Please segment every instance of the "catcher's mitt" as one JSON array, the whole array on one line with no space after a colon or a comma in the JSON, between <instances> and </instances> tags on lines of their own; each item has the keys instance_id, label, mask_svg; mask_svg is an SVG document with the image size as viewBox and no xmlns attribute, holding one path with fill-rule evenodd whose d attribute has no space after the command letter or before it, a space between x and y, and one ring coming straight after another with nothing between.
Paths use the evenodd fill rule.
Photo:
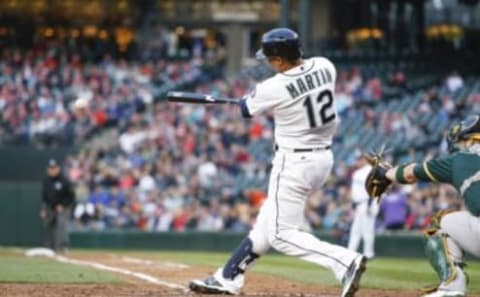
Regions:
<instances>
[{"instance_id":1,"label":"catcher's mitt","mask_svg":"<svg viewBox=\"0 0 480 297\"><path fill-rule=\"evenodd\" d=\"M388 169L392 168L392 165L384 160L382 156L383 152L382 148L381 152L372 154L364 154L364 158L372 165L372 169L369 173L365 182L365 188L370 197L377 199L380 199L380 196L387 191L392 182L386 177L386 173Z\"/></svg>"}]
</instances>

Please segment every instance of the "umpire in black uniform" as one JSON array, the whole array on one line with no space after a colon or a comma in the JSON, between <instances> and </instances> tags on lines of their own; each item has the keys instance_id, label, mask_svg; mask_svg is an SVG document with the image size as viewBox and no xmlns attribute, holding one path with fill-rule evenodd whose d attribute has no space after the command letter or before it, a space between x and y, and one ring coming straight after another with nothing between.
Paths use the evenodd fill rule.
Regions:
<instances>
[{"instance_id":1,"label":"umpire in black uniform","mask_svg":"<svg viewBox=\"0 0 480 297\"><path fill-rule=\"evenodd\" d=\"M42 207L40 215L44 222L47 236L46 239L46 246L51 249L61 253L68 247L68 233L67 228L71 207L75 198L73 188L69 180L62 175L60 166L55 159L50 159L48 164L47 173L47 177L44 179L42 187Z\"/></svg>"}]
</instances>

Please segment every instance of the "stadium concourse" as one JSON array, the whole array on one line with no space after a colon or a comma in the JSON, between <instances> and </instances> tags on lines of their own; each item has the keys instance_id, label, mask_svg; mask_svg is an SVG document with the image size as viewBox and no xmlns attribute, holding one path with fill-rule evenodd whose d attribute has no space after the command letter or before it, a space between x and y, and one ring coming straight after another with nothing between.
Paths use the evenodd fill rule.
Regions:
<instances>
[{"instance_id":1,"label":"stadium concourse","mask_svg":"<svg viewBox=\"0 0 480 297\"><path fill-rule=\"evenodd\" d=\"M70 55L66 48L54 43L48 49L36 48L26 52L4 51L1 65L0 104L2 111L1 132L5 143L28 143L40 146L75 144L81 148L77 154L68 156L65 163L66 173L75 184L77 200L73 215L73 228L86 229L133 228L152 231L215 230L248 231L265 195L270 160L272 153L272 120L268 117L244 121L235 107L178 105L165 103L162 96L167 90L184 88L236 98L246 93L256 81L270 74L263 66L250 67L236 75L226 78L210 75L212 66L206 69L204 59L172 60L156 58L131 61L105 56L94 63L79 53ZM398 148L390 154L395 160L407 161L442 152L445 145L438 142L448 123L480 105L480 81L473 77L464 79L458 73L438 74L416 71L416 63L361 65L344 65L340 63L337 88L336 103L341 123L334 146L337 160L334 171L322 192L318 192L310 199L306 212L310 227L334 232L342 242L353 217L349 194L349 180L359 150L374 149L386 140L388 146ZM383 200L377 228L386 231L392 226L401 226L405 229L419 229L428 225L431 214L439 209L460 207L453 190L444 186L418 184L412 187L395 189ZM79 106L72 103L79 98L83 98Z\"/></svg>"}]
</instances>

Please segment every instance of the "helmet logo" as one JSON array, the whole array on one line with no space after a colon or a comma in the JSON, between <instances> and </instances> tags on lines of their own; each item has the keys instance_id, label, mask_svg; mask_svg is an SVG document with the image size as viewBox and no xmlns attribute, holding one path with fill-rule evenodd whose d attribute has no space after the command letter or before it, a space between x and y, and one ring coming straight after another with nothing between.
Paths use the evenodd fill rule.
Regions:
<instances>
[{"instance_id":1,"label":"helmet logo","mask_svg":"<svg viewBox=\"0 0 480 297\"><path fill-rule=\"evenodd\" d=\"M459 132L461 125L459 124L455 124L457 125L453 126L450 133L453 135L457 134Z\"/></svg>"}]
</instances>

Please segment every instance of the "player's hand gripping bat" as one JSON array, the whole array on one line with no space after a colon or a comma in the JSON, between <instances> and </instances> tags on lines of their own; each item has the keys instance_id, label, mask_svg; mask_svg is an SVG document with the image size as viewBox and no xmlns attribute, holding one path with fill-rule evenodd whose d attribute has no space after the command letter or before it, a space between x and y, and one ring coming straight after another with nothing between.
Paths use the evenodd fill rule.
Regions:
<instances>
[{"instance_id":1,"label":"player's hand gripping bat","mask_svg":"<svg viewBox=\"0 0 480 297\"><path fill-rule=\"evenodd\" d=\"M167 93L167 100L170 102L179 102L183 103L202 104L238 104L240 100L228 98L222 98L216 97L212 95L198 93L190 92L172 91Z\"/></svg>"}]
</instances>

